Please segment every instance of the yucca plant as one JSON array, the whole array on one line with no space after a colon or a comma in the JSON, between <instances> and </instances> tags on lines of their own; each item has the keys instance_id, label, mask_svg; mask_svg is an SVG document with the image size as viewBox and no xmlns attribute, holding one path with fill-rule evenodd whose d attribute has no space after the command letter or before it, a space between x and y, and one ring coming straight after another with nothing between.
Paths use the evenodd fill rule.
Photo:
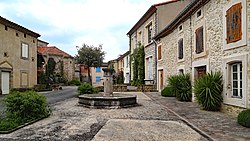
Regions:
<instances>
[{"instance_id":1,"label":"yucca plant","mask_svg":"<svg viewBox=\"0 0 250 141\"><path fill-rule=\"evenodd\" d=\"M178 75L178 82L177 89L176 98L180 101L187 101L185 102L191 101L192 97L192 87L191 83L190 76L189 74L182 74Z\"/></svg>"},{"instance_id":2,"label":"yucca plant","mask_svg":"<svg viewBox=\"0 0 250 141\"><path fill-rule=\"evenodd\" d=\"M161 91L161 95L165 97L175 97L174 93L173 95L172 87L168 86L167 86Z\"/></svg>"},{"instance_id":3,"label":"yucca plant","mask_svg":"<svg viewBox=\"0 0 250 141\"><path fill-rule=\"evenodd\" d=\"M222 92L223 90L222 75L220 72L214 72L216 73L210 72L212 73L208 73L199 78L195 80L193 88L196 99L199 105L201 105L204 110L212 111L216 111L220 110L222 101L223 101Z\"/></svg>"},{"instance_id":4,"label":"yucca plant","mask_svg":"<svg viewBox=\"0 0 250 141\"><path fill-rule=\"evenodd\" d=\"M174 75L169 77L168 78L168 86L171 87L173 95L176 96L177 92L178 94L178 90L179 80L178 75Z\"/></svg>"}]
</instances>

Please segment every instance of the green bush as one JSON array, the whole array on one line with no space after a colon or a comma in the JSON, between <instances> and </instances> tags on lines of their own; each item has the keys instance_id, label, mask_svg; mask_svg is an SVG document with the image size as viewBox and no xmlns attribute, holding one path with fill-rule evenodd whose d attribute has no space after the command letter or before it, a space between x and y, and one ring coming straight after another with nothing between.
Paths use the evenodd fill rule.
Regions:
<instances>
[{"instance_id":1,"label":"green bush","mask_svg":"<svg viewBox=\"0 0 250 141\"><path fill-rule=\"evenodd\" d=\"M175 97L175 96L172 90L172 87L168 86L167 86L161 91L161 95L167 97Z\"/></svg>"},{"instance_id":2,"label":"green bush","mask_svg":"<svg viewBox=\"0 0 250 141\"><path fill-rule=\"evenodd\" d=\"M179 101L187 101L185 102L191 101L192 97L192 87L191 83L190 76L189 74L180 74L182 75L178 75L178 83L176 97Z\"/></svg>"},{"instance_id":3,"label":"green bush","mask_svg":"<svg viewBox=\"0 0 250 141\"><path fill-rule=\"evenodd\" d=\"M51 111L46 101L46 100L45 96L41 95L34 91L19 92L15 91L16 92L11 92L4 100L4 102L6 106L7 115L11 117L12 116L14 115L21 118L25 121L29 121L45 117L49 115Z\"/></svg>"},{"instance_id":4,"label":"green bush","mask_svg":"<svg viewBox=\"0 0 250 141\"><path fill-rule=\"evenodd\" d=\"M250 129L250 109L246 109L248 110L243 110L243 111L239 113L237 120L239 124L245 127L249 127Z\"/></svg>"},{"instance_id":5,"label":"green bush","mask_svg":"<svg viewBox=\"0 0 250 141\"><path fill-rule=\"evenodd\" d=\"M222 93L223 89L222 76L220 72L214 72L216 73L210 72L212 73L208 73L199 78L195 80L194 85L194 93L196 97L198 104L202 106L204 110L215 111L216 111L220 110L222 101L223 101Z\"/></svg>"},{"instance_id":6,"label":"green bush","mask_svg":"<svg viewBox=\"0 0 250 141\"><path fill-rule=\"evenodd\" d=\"M179 79L178 75L173 75L169 77L168 78L168 86L171 87L172 91L173 91L173 95L175 95L176 96L178 92L179 83Z\"/></svg>"},{"instance_id":7,"label":"green bush","mask_svg":"<svg viewBox=\"0 0 250 141\"><path fill-rule=\"evenodd\" d=\"M15 91L11 91L9 95L8 94L4 100L4 104L6 105L6 113L0 115L0 131L8 131L28 122L42 118L49 116L51 112L51 110L47 104L45 96L39 94L33 91L19 92Z\"/></svg>"},{"instance_id":8,"label":"green bush","mask_svg":"<svg viewBox=\"0 0 250 141\"><path fill-rule=\"evenodd\" d=\"M70 86L71 85L80 86L82 84L80 80L75 79L73 80L72 80L68 82Z\"/></svg>"},{"instance_id":9,"label":"green bush","mask_svg":"<svg viewBox=\"0 0 250 141\"><path fill-rule=\"evenodd\" d=\"M174 96L176 96L176 98L180 101L191 101L192 97L192 87L191 83L190 76L189 74L182 74L178 75L175 75L171 76L168 78L168 82L169 82L167 87L170 87Z\"/></svg>"},{"instance_id":10,"label":"green bush","mask_svg":"<svg viewBox=\"0 0 250 141\"><path fill-rule=\"evenodd\" d=\"M78 95L87 94L92 94L97 93L97 91L94 87L87 83L85 83L81 85L78 87Z\"/></svg>"}]
</instances>

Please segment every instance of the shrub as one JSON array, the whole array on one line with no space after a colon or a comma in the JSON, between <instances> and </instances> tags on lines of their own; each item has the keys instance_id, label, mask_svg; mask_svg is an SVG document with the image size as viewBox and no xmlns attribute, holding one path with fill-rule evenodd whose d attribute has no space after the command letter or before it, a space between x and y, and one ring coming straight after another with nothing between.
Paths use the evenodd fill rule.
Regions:
<instances>
[{"instance_id":1,"label":"shrub","mask_svg":"<svg viewBox=\"0 0 250 141\"><path fill-rule=\"evenodd\" d=\"M45 96L41 95L34 91L19 92L15 91L13 92L11 92L4 100L4 102L6 106L7 116L9 117L13 117L13 114L15 117L19 117L25 122L45 117L49 115L51 111L46 101L46 100Z\"/></svg>"},{"instance_id":2,"label":"shrub","mask_svg":"<svg viewBox=\"0 0 250 141\"><path fill-rule=\"evenodd\" d=\"M239 124L245 127L249 127L250 129L250 109L246 109L248 110L243 110L243 111L239 113L237 120Z\"/></svg>"},{"instance_id":3,"label":"shrub","mask_svg":"<svg viewBox=\"0 0 250 141\"><path fill-rule=\"evenodd\" d=\"M176 95L176 98L180 101L191 101L192 95L192 88L191 84L190 75L188 74L181 74L179 75L174 75L169 77L168 80L169 84L168 82L168 87L171 87L172 92L175 97Z\"/></svg>"},{"instance_id":4,"label":"shrub","mask_svg":"<svg viewBox=\"0 0 250 141\"><path fill-rule=\"evenodd\" d=\"M175 97L175 96L172 90L172 87L168 86L167 86L161 91L161 95L167 97Z\"/></svg>"},{"instance_id":5,"label":"shrub","mask_svg":"<svg viewBox=\"0 0 250 141\"><path fill-rule=\"evenodd\" d=\"M168 77L168 86L171 87L173 94L174 95L176 96L178 92L179 80L178 75L175 75Z\"/></svg>"},{"instance_id":6,"label":"shrub","mask_svg":"<svg viewBox=\"0 0 250 141\"><path fill-rule=\"evenodd\" d=\"M80 80L74 79L75 80L71 80L69 83L69 85L73 85L80 86L82 84Z\"/></svg>"},{"instance_id":7,"label":"shrub","mask_svg":"<svg viewBox=\"0 0 250 141\"><path fill-rule=\"evenodd\" d=\"M220 110L221 104L223 100L222 93L223 89L222 76L220 72L214 72L216 73L210 72L212 73L207 73L207 74L195 80L194 85L194 93L196 97L198 104L202 106L204 110L215 111L216 111Z\"/></svg>"},{"instance_id":8,"label":"shrub","mask_svg":"<svg viewBox=\"0 0 250 141\"><path fill-rule=\"evenodd\" d=\"M189 74L180 74L182 75L178 75L178 84L176 90L177 88L176 98L180 101L187 101L185 102L191 101L192 97L192 87L191 83L190 76Z\"/></svg>"},{"instance_id":9,"label":"shrub","mask_svg":"<svg viewBox=\"0 0 250 141\"><path fill-rule=\"evenodd\" d=\"M78 95L86 94L90 94L97 93L97 91L94 87L87 83L85 83L81 85L78 87Z\"/></svg>"}]
</instances>

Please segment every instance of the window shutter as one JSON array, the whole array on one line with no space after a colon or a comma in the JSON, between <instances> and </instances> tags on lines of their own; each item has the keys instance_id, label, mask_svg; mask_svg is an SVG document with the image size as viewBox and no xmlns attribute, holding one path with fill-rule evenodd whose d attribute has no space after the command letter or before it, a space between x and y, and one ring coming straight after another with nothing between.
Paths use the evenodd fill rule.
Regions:
<instances>
[{"instance_id":1,"label":"window shutter","mask_svg":"<svg viewBox=\"0 0 250 141\"><path fill-rule=\"evenodd\" d=\"M183 38L179 40L178 43L178 59L183 59Z\"/></svg>"},{"instance_id":2,"label":"window shutter","mask_svg":"<svg viewBox=\"0 0 250 141\"><path fill-rule=\"evenodd\" d=\"M204 51L203 36L203 26L201 27L197 29L196 29L195 33L196 39L196 54L198 54Z\"/></svg>"},{"instance_id":3,"label":"window shutter","mask_svg":"<svg viewBox=\"0 0 250 141\"><path fill-rule=\"evenodd\" d=\"M162 59L161 58L161 46L158 46L158 60Z\"/></svg>"},{"instance_id":4,"label":"window shutter","mask_svg":"<svg viewBox=\"0 0 250 141\"><path fill-rule=\"evenodd\" d=\"M226 12L226 28L227 36L226 38L227 44L238 41L242 39L242 23L241 19L242 15L242 4L240 3L238 3L229 8Z\"/></svg>"}]
</instances>

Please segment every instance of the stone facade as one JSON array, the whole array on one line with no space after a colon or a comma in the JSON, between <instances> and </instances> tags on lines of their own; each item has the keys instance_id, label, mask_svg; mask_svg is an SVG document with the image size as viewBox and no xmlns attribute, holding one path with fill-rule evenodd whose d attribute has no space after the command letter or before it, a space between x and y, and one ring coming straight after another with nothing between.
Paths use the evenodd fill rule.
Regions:
<instances>
[{"instance_id":1,"label":"stone facade","mask_svg":"<svg viewBox=\"0 0 250 141\"><path fill-rule=\"evenodd\" d=\"M192 81L199 76L199 69L204 66L205 72L215 71L219 71L223 73L223 79L224 85L223 92L224 104L223 109L233 113L237 113L243 109L250 107L250 61L249 54L250 56L249 39L249 31L250 27L249 23L250 5L249 7L250 1L240 0L229 1L225 0L205 0L199 1L195 0L191 6L187 7L183 13L190 13L191 15L187 16L184 14L178 16L173 22L177 23L173 26L168 27L173 29L163 31L156 37L158 46L162 46L162 52L163 56L161 60L158 60L158 69L163 69L164 75L164 85L166 85L168 76L177 74L179 68L184 69L184 73L190 73L191 75ZM242 15L241 19L242 35L240 40L229 43L225 40L227 36L226 11L231 7L240 3L242 6ZM233 65L238 71L238 76L243 76L242 79L237 81L242 86L240 91L233 92L237 94L241 92L242 96L233 96L232 84L234 80L231 75ZM197 34L199 29L203 29L203 52L197 53L197 46L196 42L199 40ZM181 37L183 40L184 56L182 60L178 60L178 42ZM243 66L240 69L239 65ZM178 27L182 26L182 28Z\"/></svg>"},{"instance_id":2,"label":"stone facade","mask_svg":"<svg viewBox=\"0 0 250 141\"><path fill-rule=\"evenodd\" d=\"M51 58L55 61L56 64L55 69L55 74L59 74L66 78L69 82L70 81L74 79L75 71L75 67L74 58L70 55L65 52L54 46L42 46L44 47L39 46L38 49L38 53L40 53L45 61L43 67L43 71L45 71L48 60Z\"/></svg>"},{"instance_id":3,"label":"stone facade","mask_svg":"<svg viewBox=\"0 0 250 141\"><path fill-rule=\"evenodd\" d=\"M0 88L3 94L8 94L10 89L29 88L35 87L33 86L37 84L37 39L40 35L15 23L12 22L4 18L0 17L0 49L1 47L0 56Z\"/></svg>"},{"instance_id":4,"label":"stone facade","mask_svg":"<svg viewBox=\"0 0 250 141\"><path fill-rule=\"evenodd\" d=\"M175 1L165 2L151 6L148 10L142 17L134 26L128 33L130 40L130 50L132 55L133 53L135 48L136 48L141 45L144 47L145 55L145 82L154 80L153 81L155 85L157 83L157 79L156 50L156 44L153 40L152 38L167 25L171 22L172 19L176 17L183 8L191 2L191 0L186 0L182 1ZM133 79L133 69L131 66L131 77L129 78ZM133 65L133 60L132 63Z\"/></svg>"}]
</instances>

